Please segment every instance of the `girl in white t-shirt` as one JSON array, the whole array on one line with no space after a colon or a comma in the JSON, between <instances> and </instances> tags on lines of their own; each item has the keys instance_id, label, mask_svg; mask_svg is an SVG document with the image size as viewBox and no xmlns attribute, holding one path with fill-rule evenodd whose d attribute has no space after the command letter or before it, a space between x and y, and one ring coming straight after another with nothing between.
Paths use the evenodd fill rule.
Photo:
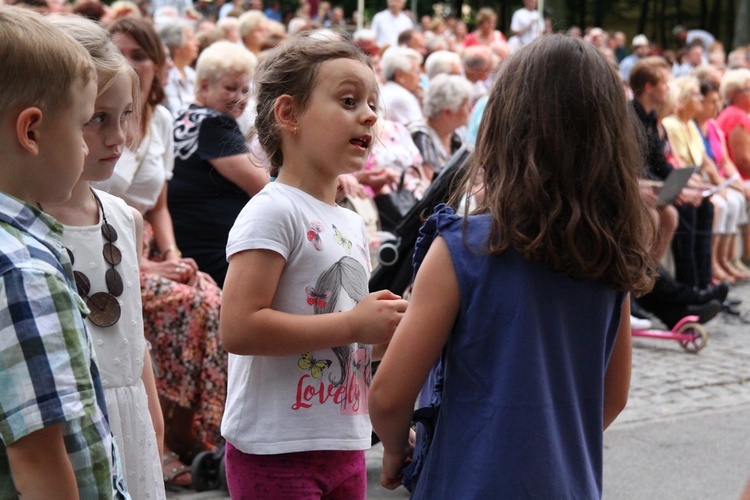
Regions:
<instances>
[{"instance_id":1,"label":"girl in white t-shirt","mask_svg":"<svg viewBox=\"0 0 750 500\"><path fill-rule=\"evenodd\" d=\"M353 212L336 205L337 177L363 168L372 143L378 96L376 78L366 56L350 43L301 35L283 42L263 59L256 73L258 139L270 161L272 175L278 177L251 200L238 217L227 241L229 266L222 299L221 336L229 357L228 395L221 429L226 441L226 470L231 497L314 498L366 498L365 449L370 448L371 428L366 404L371 362L388 341L406 309L406 301L386 290L368 294L369 255L363 219Z\"/></svg>"}]
</instances>

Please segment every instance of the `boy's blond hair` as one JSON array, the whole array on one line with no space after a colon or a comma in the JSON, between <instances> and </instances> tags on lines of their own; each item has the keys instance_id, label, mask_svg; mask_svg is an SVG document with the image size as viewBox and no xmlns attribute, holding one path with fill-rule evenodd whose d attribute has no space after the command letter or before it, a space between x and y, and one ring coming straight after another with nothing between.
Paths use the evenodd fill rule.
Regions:
<instances>
[{"instance_id":1,"label":"boy's blond hair","mask_svg":"<svg viewBox=\"0 0 750 500\"><path fill-rule=\"evenodd\" d=\"M38 107L45 113L54 114L70 104L74 89L97 79L92 59L88 52L72 38L51 25L44 17L30 10L8 6L0 9L0 101L0 116L4 117L11 113L30 107Z\"/></svg>"}]
</instances>

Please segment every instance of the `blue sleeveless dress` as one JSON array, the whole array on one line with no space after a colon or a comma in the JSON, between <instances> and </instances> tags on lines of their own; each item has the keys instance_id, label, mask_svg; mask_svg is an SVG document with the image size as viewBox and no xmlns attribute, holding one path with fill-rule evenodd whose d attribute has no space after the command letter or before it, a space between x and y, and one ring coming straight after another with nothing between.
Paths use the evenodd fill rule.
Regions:
<instances>
[{"instance_id":1,"label":"blue sleeveless dress","mask_svg":"<svg viewBox=\"0 0 750 500\"><path fill-rule=\"evenodd\" d=\"M448 245L459 283L461 307L444 352L441 410L435 433L428 451L421 456L419 448L414 454L423 469L411 498L425 499L446 498L601 498L602 491L603 405L604 376L619 326L621 305L625 295L600 282L577 281L526 260L512 248L496 257L481 254L486 247L491 224L490 215L469 216L465 236L471 251L464 242L463 221L449 208L442 208L424 225L414 261L419 261L436 235L442 236Z\"/></svg>"}]
</instances>

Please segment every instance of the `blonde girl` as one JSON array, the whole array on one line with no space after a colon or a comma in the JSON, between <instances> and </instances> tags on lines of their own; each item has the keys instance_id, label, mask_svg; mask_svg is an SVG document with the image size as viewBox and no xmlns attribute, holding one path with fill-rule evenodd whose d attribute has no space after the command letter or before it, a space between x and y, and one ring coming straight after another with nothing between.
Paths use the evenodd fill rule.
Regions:
<instances>
[{"instance_id":1,"label":"blonde girl","mask_svg":"<svg viewBox=\"0 0 750 500\"><path fill-rule=\"evenodd\" d=\"M84 163L83 173L68 203L43 207L64 225L63 242L71 254L78 292L88 307L87 326L92 336L104 388L110 425L122 459L123 473L132 498L165 498L159 454L163 437L163 419L158 399L153 371L144 335L140 298L139 263L142 220L141 215L118 198L92 188L89 183L109 178L126 145L132 141L137 130L138 79L130 65L111 42L108 33L95 22L72 17L52 19L54 24L78 40L92 55L98 75L98 94L92 119L85 125L84 136L89 151Z\"/></svg>"}]
</instances>

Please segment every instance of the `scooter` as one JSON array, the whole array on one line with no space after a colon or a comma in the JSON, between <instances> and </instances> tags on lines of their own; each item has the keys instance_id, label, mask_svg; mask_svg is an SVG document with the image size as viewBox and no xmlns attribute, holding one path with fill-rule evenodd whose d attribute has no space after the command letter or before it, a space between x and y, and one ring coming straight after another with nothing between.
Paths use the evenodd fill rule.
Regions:
<instances>
[{"instance_id":1,"label":"scooter","mask_svg":"<svg viewBox=\"0 0 750 500\"><path fill-rule=\"evenodd\" d=\"M655 338L659 339L676 340L687 352L696 353L705 347L708 337L706 330L698 321L700 317L691 315L683 318L669 331L656 329L638 330L632 330L632 336L636 337Z\"/></svg>"}]
</instances>

